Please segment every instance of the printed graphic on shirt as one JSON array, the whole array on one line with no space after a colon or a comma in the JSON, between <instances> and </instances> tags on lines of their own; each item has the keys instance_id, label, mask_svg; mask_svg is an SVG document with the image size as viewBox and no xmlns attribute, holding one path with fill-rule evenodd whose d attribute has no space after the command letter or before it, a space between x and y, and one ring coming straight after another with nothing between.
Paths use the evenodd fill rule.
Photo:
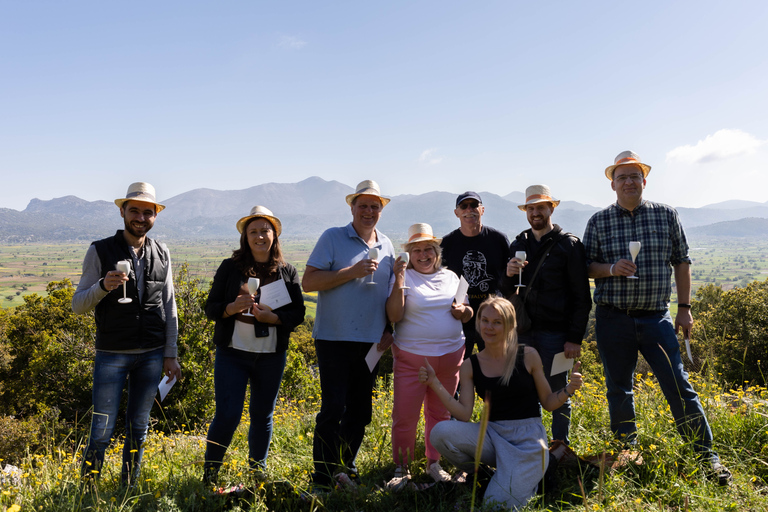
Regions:
<instances>
[{"instance_id":1,"label":"printed graphic on shirt","mask_svg":"<svg viewBox=\"0 0 768 512\"><path fill-rule=\"evenodd\" d=\"M491 283L495 282L495 278L487 273L487 260L485 256L482 252L475 250L470 250L465 255L462 261L463 275L471 288L476 288L485 293L490 289Z\"/></svg>"}]
</instances>

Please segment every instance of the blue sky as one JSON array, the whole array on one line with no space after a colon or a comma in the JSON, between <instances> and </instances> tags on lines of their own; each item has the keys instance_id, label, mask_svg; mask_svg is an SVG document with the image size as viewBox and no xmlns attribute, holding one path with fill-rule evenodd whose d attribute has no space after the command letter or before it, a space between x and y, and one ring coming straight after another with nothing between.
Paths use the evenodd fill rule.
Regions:
<instances>
[{"instance_id":1,"label":"blue sky","mask_svg":"<svg viewBox=\"0 0 768 512\"><path fill-rule=\"evenodd\" d=\"M116 2L0 0L0 207L24 210L29 200L75 195L88 200L120 198L132 180L153 182L161 200L195 188L240 189L267 182L295 182L314 175L352 185L364 179L377 179L386 195L472 189L505 194L538 182L550 185L556 198L603 206L616 199L602 171L621 150L633 149L652 167L645 197L678 206L698 206L730 199L768 201L768 1L697 2L455 1L324 1Z\"/></svg>"}]
</instances>

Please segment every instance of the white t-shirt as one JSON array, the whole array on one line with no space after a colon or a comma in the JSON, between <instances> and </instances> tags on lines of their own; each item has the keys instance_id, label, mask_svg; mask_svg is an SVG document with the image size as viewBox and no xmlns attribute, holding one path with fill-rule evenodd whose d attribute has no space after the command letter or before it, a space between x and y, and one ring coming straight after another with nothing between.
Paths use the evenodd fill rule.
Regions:
<instances>
[{"instance_id":1,"label":"white t-shirt","mask_svg":"<svg viewBox=\"0 0 768 512\"><path fill-rule=\"evenodd\" d=\"M256 338L253 324L249 324L241 321L235 320L235 327L229 347L248 352L259 353L272 353L276 352L277 338L276 328L273 326L268 326L269 335L261 338Z\"/></svg>"},{"instance_id":2,"label":"white t-shirt","mask_svg":"<svg viewBox=\"0 0 768 512\"><path fill-rule=\"evenodd\" d=\"M394 343L401 349L414 354L428 356L439 356L451 353L464 346L465 338L462 329L462 323L451 315L451 306L459 285L459 277L453 272L444 268L432 274L423 274L413 269L406 269L405 283L410 289L405 290L405 305L403 319L395 324ZM390 283L390 295L394 285L394 276Z\"/></svg>"}]
</instances>

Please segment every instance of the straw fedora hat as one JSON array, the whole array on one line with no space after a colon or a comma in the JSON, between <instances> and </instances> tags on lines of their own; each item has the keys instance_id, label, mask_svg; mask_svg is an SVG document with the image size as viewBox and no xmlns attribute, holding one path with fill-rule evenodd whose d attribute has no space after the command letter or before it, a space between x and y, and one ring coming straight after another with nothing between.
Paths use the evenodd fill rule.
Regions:
<instances>
[{"instance_id":1,"label":"straw fedora hat","mask_svg":"<svg viewBox=\"0 0 768 512\"><path fill-rule=\"evenodd\" d=\"M621 165L634 164L641 168L644 178L648 175L651 169L649 165L642 163L640 157L632 151L628 150L620 153L615 157L614 165L608 166L605 170L605 175L609 180L613 181L613 173L616 167Z\"/></svg>"},{"instance_id":2,"label":"straw fedora hat","mask_svg":"<svg viewBox=\"0 0 768 512\"><path fill-rule=\"evenodd\" d=\"M531 185L526 190L526 203L517 206L520 210L525 211L527 205L543 202L547 202L552 204L553 208L558 206L561 200L557 200L552 197L550 189L547 185Z\"/></svg>"},{"instance_id":3,"label":"straw fedora hat","mask_svg":"<svg viewBox=\"0 0 768 512\"><path fill-rule=\"evenodd\" d=\"M423 241L428 241L433 242L439 245L443 239L434 237L432 227L426 223L417 223L410 226L408 230L408 241L401 246L405 247L410 244L411 244Z\"/></svg>"},{"instance_id":4,"label":"straw fedora hat","mask_svg":"<svg viewBox=\"0 0 768 512\"><path fill-rule=\"evenodd\" d=\"M242 233L245 226L252 218L266 218L273 226L277 237L280 236L282 229L281 221L267 208L263 206L258 205L253 207L248 215L237 221L236 226L239 233Z\"/></svg>"},{"instance_id":5,"label":"straw fedora hat","mask_svg":"<svg viewBox=\"0 0 768 512\"><path fill-rule=\"evenodd\" d=\"M144 182L138 182L130 184L125 198L114 199L114 203L121 208L126 201L132 200L145 202L154 204L156 204L156 214L165 209L165 206L157 202L156 199L155 189L151 184Z\"/></svg>"},{"instance_id":6,"label":"straw fedora hat","mask_svg":"<svg viewBox=\"0 0 768 512\"><path fill-rule=\"evenodd\" d=\"M364 180L357 185L355 193L346 196L346 201L348 205L352 205L353 200L360 195L371 195L379 197L383 208L392 200L381 195L378 183L372 180Z\"/></svg>"}]
</instances>

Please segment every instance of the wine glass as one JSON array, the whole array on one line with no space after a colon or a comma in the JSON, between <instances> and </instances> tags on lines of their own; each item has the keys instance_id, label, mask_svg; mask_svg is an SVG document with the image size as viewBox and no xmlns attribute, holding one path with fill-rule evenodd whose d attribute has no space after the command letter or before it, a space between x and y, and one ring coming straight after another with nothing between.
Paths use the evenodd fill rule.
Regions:
<instances>
[{"instance_id":1,"label":"wine glass","mask_svg":"<svg viewBox=\"0 0 768 512\"><path fill-rule=\"evenodd\" d=\"M248 280L247 285L249 292L252 296L256 294L259 288L260 284L260 279L258 278L250 277ZM253 316L253 314L248 311L242 314L245 316Z\"/></svg>"},{"instance_id":2,"label":"wine glass","mask_svg":"<svg viewBox=\"0 0 768 512\"><path fill-rule=\"evenodd\" d=\"M126 260L122 260L117 262L116 266L116 270L125 274L128 275L130 274L131 266L130 261ZM118 303L124 304L131 303L132 299L127 297L126 286L126 282L123 282L123 298L118 299Z\"/></svg>"},{"instance_id":3,"label":"wine glass","mask_svg":"<svg viewBox=\"0 0 768 512\"><path fill-rule=\"evenodd\" d=\"M377 248L370 248L369 251L368 255L369 259L376 260L377 260L379 256L379 252ZM371 280L365 284L371 285L375 285L376 284L373 279L373 272L371 275Z\"/></svg>"},{"instance_id":4,"label":"wine glass","mask_svg":"<svg viewBox=\"0 0 768 512\"><path fill-rule=\"evenodd\" d=\"M526 256L527 256L525 251L516 251L515 254L515 258L519 260L520 260L521 264L526 261ZM522 284L522 269L521 267L519 274L519 284L515 285L517 287L523 287L527 286Z\"/></svg>"},{"instance_id":5,"label":"wine glass","mask_svg":"<svg viewBox=\"0 0 768 512\"><path fill-rule=\"evenodd\" d=\"M633 263L635 263L636 258L641 248L641 242L637 241L629 241L629 250ZM634 275L630 275L632 276L627 276L627 278L634 279L638 279L638 277Z\"/></svg>"},{"instance_id":6,"label":"wine glass","mask_svg":"<svg viewBox=\"0 0 768 512\"><path fill-rule=\"evenodd\" d=\"M399 258L407 265L409 261L409 253L407 252L402 252L399 254ZM410 287L406 285L406 272L404 272L403 281L403 286L400 287L400 289L410 289Z\"/></svg>"}]
</instances>

